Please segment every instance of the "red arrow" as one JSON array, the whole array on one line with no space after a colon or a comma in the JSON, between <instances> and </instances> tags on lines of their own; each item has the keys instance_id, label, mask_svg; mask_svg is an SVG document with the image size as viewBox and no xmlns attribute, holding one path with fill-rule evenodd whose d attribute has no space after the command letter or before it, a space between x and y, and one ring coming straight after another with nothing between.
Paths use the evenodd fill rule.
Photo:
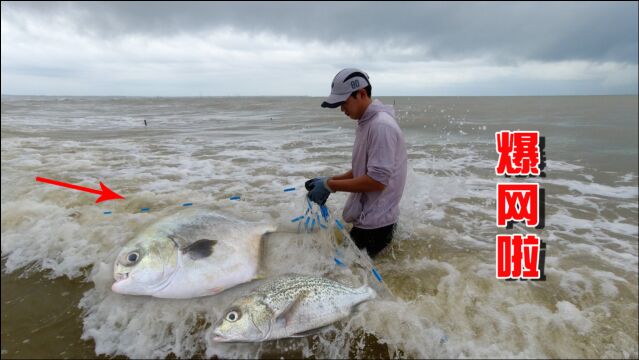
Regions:
<instances>
[{"instance_id":1,"label":"red arrow","mask_svg":"<svg viewBox=\"0 0 639 360\"><path fill-rule=\"evenodd\" d=\"M35 180L41 182L82 191L91 193L101 195L95 202L98 203L105 201L119 199L125 199L124 197L114 192L101 182L100 183L101 190L97 190L76 185L62 182L50 179L40 177L36 177Z\"/></svg>"}]
</instances>

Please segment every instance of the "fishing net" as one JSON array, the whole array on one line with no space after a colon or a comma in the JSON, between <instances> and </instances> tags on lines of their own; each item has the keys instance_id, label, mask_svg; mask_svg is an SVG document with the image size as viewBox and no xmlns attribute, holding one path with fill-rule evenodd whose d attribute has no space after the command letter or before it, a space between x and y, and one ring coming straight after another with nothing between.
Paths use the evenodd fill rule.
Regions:
<instances>
[{"instance_id":1,"label":"fishing net","mask_svg":"<svg viewBox=\"0 0 639 360\"><path fill-rule=\"evenodd\" d=\"M317 240L313 242L314 251L332 266L324 267L325 276L338 280L343 280L355 285L367 285L376 290L378 298L387 299L392 299L393 295L384 282L381 274L375 266L365 250L360 250L353 241L345 225L341 222L333 209L325 205L321 206L311 201L305 195L299 197L296 201L296 208L301 209L301 214L290 221L297 225L297 234L311 234Z\"/></svg>"}]
</instances>

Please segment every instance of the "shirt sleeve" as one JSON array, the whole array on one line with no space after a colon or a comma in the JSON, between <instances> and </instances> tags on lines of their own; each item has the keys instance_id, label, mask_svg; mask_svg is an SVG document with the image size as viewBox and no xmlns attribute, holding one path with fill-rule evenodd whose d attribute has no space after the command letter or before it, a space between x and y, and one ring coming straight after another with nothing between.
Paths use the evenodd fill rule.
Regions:
<instances>
[{"instance_id":1,"label":"shirt sleeve","mask_svg":"<svg viewBox=\"0 0 639 360\"><path fill-rule=\"evenodd\" d=\"M390 178L393 172L397 145L397 135L391 126L384 124L374 124L378 126L371 126L369 136L369 145L367 151L367 175L376 181L388 187Z\"/></svg>"}]
</instances>

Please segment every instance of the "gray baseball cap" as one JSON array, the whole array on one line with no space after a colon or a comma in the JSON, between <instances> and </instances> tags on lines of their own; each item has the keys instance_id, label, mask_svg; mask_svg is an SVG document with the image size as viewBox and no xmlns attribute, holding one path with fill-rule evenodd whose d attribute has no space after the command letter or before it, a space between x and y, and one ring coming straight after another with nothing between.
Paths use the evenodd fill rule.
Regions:
<instances>
[{"instance_id":1,"label":"gray baseball cap","mask_svg":"<svg viewBox=\"0 0 639 360\"><path fill-rule=\"evenodd\" d=\"M362 70L355 68L346 68L337 73L333 80L331 87L331 93L327 99L321 104L322 107L335 108L341 106L348 98L352 92L365 88L370 84L368 75Z\"/></svg>"}]
</instances>

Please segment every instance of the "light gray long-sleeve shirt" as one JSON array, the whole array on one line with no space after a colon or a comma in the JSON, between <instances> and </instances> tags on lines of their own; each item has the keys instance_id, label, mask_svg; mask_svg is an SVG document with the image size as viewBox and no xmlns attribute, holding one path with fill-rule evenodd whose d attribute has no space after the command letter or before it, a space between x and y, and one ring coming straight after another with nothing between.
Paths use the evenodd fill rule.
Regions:
<instances>
[{"instance_id":1,"label":"light gray long-sleeve shirt","mask_svg":"<svg viewBox=\"0 0 639 360\"><path fill-rule=\"evenodd\" d=\"M365 175L385 185L385 189L380 191L361 193L351 193L346 203L342 214L345 221L352 222L355 227L366 229L374 229L390 225L397 222L399 217L399 205L405 185L407 173L407 154L403 134L394 118L394 111L392 106L383 105L379 100L375 100L366 110L358 123L352 155L352 172L354 178Z\"/></svg>"}]
</instances>

